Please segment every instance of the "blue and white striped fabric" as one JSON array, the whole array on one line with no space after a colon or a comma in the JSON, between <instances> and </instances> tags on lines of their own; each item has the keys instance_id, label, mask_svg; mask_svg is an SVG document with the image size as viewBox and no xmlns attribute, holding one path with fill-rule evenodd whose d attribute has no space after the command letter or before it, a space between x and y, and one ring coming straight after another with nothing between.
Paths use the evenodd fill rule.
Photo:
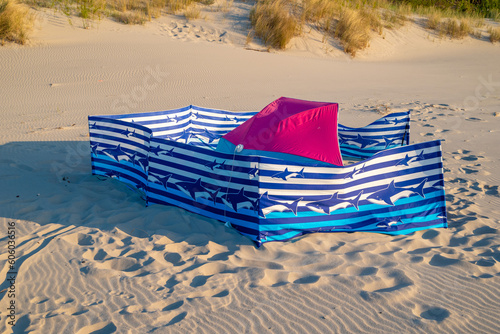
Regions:
<instances>
[{"instance_id":1,"label":"blue and white striped fabric","mask_svg":"<svg viewBox=\"0 0 500 334\"><path fill-rule=\"evenodd\" d=\"M351 128L338 124L339 142L342 156L351 158L364 159L370 157L375 154L389 148L404 146L409 144L410 116L410 111L389 114L362 128Z\"/></svg>"},{"instance_id":2,"label":"blue and white striped fabric","mask_svg":"<svg viewBox=\"0 0 500 334\"><path fill-rule=\"evenodd\" d=\"M236 229L259 244L271 241L283 241L309 232L329 232L358 231L403 234L423 229L447 226L440 141L433 141L384 150L357 164L341 167L310 163L301 163L266 157L222 153L215 150L215 143L223 132L237 124L234 118L249 118L253 113L233 113L221 111L221 116L216 117L213 110L194 107L187 107L176 111L118 116L89 116L93 174L117 178L138 188L149 203L170 204L229 223ZM196 129L197 137L191 142L192 137L185 135L187 127ZM210 119L201 119L203 112L209 113ZM202 126L208 127L208 134Z\"/></svg>"}]
</instances>

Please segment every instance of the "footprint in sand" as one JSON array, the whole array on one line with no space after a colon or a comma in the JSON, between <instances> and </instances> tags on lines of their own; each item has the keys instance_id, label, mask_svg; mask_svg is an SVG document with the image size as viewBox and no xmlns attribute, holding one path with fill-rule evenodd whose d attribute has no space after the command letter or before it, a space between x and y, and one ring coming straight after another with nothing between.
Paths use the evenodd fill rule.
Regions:
<instances>
[{"instance_id":1,"label":"footprint in sand","mask_svg":"<svg viewBox=\"0 0 500 334\"><path fill-rule=\"evenodd\" d=\"M415 306L414 314L424 319L435 321L439 323L441 322L450 316L450 312L446 309L441 307L431 306L417 306L416 308Z\"/></svg>"},{"instance_id":2,"label":"footprint in sand","mask_svg":"<svg viewBox=\"0 0 500 334\"><path fill-rule=\"evenodd\" d=\"M117 329L116 325L112 322L102 322L87 326L86 326L77 331L76 334L81 334L100 333L113 333L117 331Z\"/></svg>"},{"instance_id":3,"label":"footprint in sand","mask_svg":"<svg viewBox=\"0 0 500 334\"><path fill-rule=\"evenodd\" d=\"M415 293L416 289L415 289L413 280L406 275L402 270L395 269L390 271L378 272L374 275L370 275L370 282L364 284L360 296L365 300L369 300L379 294L388 294L388 296L395 296L391 293L401 292L408 296Z\"/></svg>"}]
</instances>

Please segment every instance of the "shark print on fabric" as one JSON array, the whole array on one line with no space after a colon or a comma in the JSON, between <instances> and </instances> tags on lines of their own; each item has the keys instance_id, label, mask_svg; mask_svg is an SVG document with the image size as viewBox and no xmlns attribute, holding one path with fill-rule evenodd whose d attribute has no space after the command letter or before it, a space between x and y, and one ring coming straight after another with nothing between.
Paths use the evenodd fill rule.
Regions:
<instances>
[{"instance_id":1,"label":"shark print on fabric","mask_svg":"<svg viewBox=\"0 0 500 334\"><path fill-rule=\"evenodd\" d=\"M223 162L214 167L214 168L219 169L225 169L226 167L226 161L224 160Z\"/></svg>"},{"instance_id":2,"label":"shark print on fabric","mask_svg":"<svg viewBox=\"0 0 500 334\"><path fill-rule=\"evenodd\" d=\"M97 122L92 123L94 124L89 124L89 129L96 130L108 130L109 128L105 126L99 125L98 126Z\"/></svg>"},{"instance_id":3,"label":"shark print on fabric","mask_svg":"<svg viewBox=\"0 0 500 334\"><path fill-rule=\"evenodd\" d=\"M157 156L164 155L171 155L173 151L173 149L169 150L161 149L159 144L157 147L151 147L149 151Z\"/></svg>"},{"instance_id":4,"label":"shark print on fabric","mask_svg":"<svg viewBox=\"0 0 500 334\"><path fill-rule=\"evenodd\" d=\"M286 181L289 179L287 178L304 178L304 168L303 168L298 172L292 172L287 169L289 168L284 168L286 169L282 172L277 173L273 175L272 174L272 178L277 178Z\"/></svg>"},{"instance_id":5,"label":"shark print on fabric","mask_svg":"<svg viewBox=\"0 0 500 334\"><path fill-rule=\"evenodd\" d=\"M382 219L379 223L377 223L376 227L383 228L393 227L394 226L404 224L404 223L401 218L401 217L397 218L386 218Z\"/></svg>"},{"instance_id":6,"label":"shark print on fabric","mask_svg":"<svg viewBox=\"0 0 500 334\"><path fill-rule=\"evenodd\" d=\"M249 209L255 210L257 206L257 200L253 200L245 195L244 186L237 192L230 192L226 193L220 197L226 205L232 208L236 212L238 212L238 209L243 207Z\"/></svg>"},{"instance_id":7,"label":"shark print on fabric","mask_svg":"<svg viewBox=\"0 0 500 334\"><path fill-rule=\"evenodd\" d=\"M365 163L358 171L355 166L351 172L348 172L344 177L344 179L349 179L347 178L353 179L355 175L360 174L365 172Z\"/></svg>"},{"instance_id":8,"label":"shark print on fabric","mask_svg":"<svg viewBox=\"0 0 500 334\"><path fill-rule=\"evenodd\" d=\"M260 170L256 167L253 167L248 173L248 174L250 178L254 178L258 175L259 171Z\"/></svg>"},{"instance_id":9,"label":"shark print on fabric","mask_svg":"<svg viewBox=\"0 0 500 334\"><path fill-rule=\"evenodd\" d=\"M182 191L190 196L195 202L199 197L211 200L215 203L217 198L218 193L220 188L214 191L211 190L202 185L201 178L198 178L196 182L181 181L174 184Z\"/></svg>"},{"instance_id":10,"label":"shark print on fabric","mask_svg":"<svg viewBox=\"0 0 500 334\"><path fill-rule=\"evenodd\" d=\"M318 212L322 212L326 214L331 214L331 212L341 208L346 208L350 206L354 207L359 211L359 202L360 198L363 193L363 189L353 198L338 198L338 192L333 194L328 198L306 204L306 206L313 211Z\"/></svg>"},{"instance_id":11,"label":"shark print on fabric","mask_svg":"<svg viewBox=\"0 0 500 334\"><path fill-rule=\"evenodd\" d=\"M147 171L148 166L149 162L148 161L148 157L145 155L140 154L136 152L133 152L135 153L131 156L129 155L130 160L134 166L138 165L139 166L145 171Z\"/></svg>"},{"instance_id":12,"label":"shark print on fabric","mask_svg":"<svg viewBox=\"0 0 500 334\"><path fill-rule=\"evenodd\" d=\"M356 144L359 144L361 149L363 149L363 148L379 144L379 141L361 136L359 133L356 138L350 138L344 141L343 142L343 143L348 142L352 142Z\"/></svg>"},{"instance_id":13,"label":"shark print on fabric","mask_svg":"<svg viewBox=\"0 0 500 334\"><path fill-rule=\"evenodd\" d=\"M391 120L388 119L388 120L392 125L396 125L400 123L406 123L407 121L407 119L405 118L395 118Z\"/></svg>"},{"instance_id":14,"label":"shark print on fabric","mask_svg":"<svg viewBox=\"0 0 500 334\"><path fill-rule=\"evenodd\" d=\"M291 211L297 217L297 211L299 202L303 199L303 197L293 200L288 201L275 199L270 198L267 191L259 198L259 215L265 218L269 213L274 212L280 212Z\"/></svg>"},{"instance_id":15,"label":"shark print on fabric","mask_svg":"<svg viewBox=\"0 0 500 334\"><path fill-rule=\"evenodd\" d=\"M114 178L119 179L121 176L122 175L118 172L114 171L108 171L103 175L110 178Z\"/></svg>"},{"instance_id":16,"label":"shark print on fabric","mask_svg":"<svg viewBox=\"0 0 500 334\"><path fill-rule=\"evenodd\" d=\"M418 185L414 187L397 187L394 180L385 188L371 194L366 198L371 202L377 204L394 206L394 204L398 199L408 197L416 194L425 199L423 189L427 181L427 177Z\"/></svg>"},{"instance_id":17,"label":"shark print on fabric","mask_svg":"<svg viewBox=\"0 0 500 334\"><path fill-rule=\"evenodd\" d=\"M227 116L225 116L224 121L229 121L238 123L237 122L239 121L235 118L237 117L234 118L231 118Z\"/></svg>"},{"instance_id":18,"label":"shark print on fabric","mask_svg":"<svg viewBox=\"0 0 500 334\"><path fill-rule=\"evenodd\" d=\"M161 175L152 173L150 171L149 175L149 179L154 183L162 185L166 189L168 189L168 181L172 176L172 174Z\"/></svg>"},{"instance_id":19,"label":"shark print on fabric","mask_svg":"<svg viewBox=\"0 0 500 334\"><path fill-rule=\"evenodd\" d=\"M410 157L409 156L407 153L404 158L397 162L395 165L396 166L402 165L409 166L409 162L410 163L423 160L425 159L424 155L424 151L422 150L418 155Z\"/></svg>"},{"instance_id":20,"label":"shark print on fabric","mask_svg":"<svg viewBox=\"0 0 500 334\"><path fill-rule=\"evenodd\" d=\"M213 168L219 165L219 164L215 158L214 161L206 164L204 166L211 169L211 170L215 169Z\"/></svg>"},{"instance_id":21,"label":"shark print on fabric","mask_svg":"<svg viewBox=\"0 0 500 334\"><path fill-rule=\"evenodd\" d=\"M92 145L91 143L91 153L95 155L93 156L96 156L97 158L99 145L98 143Z\"/></svg>"},{"instance_id":22,"label":"shark print on fabric","mask_svg":"<svg viewBox=\"0 0 500 334\"><path fill-rule=\"evenodd\" d=\"M211 169L211 170L218 169L225 169L226 166L225 165L226 161L225 160L221 163L217 162L217 159L214 159L214 161L206 164L204 166Z\"/></svg>"},{"instance_id":23,"label":"shark print on fabric","mask_svg":"<svg viewBox=\"0 0 500 334\"><path fill-rule=\"evenodd\" d=\"M130 156L122 150L121 145L122 144L118 144L117 147L113 148L105 148L100 151L109 157L112 158L118 162L120 162L120 160L130 160Z\"/></svg>"},{"instance_id":24,"label":"shark print on fabric","mask_svg":"<svg viewBox=\"0 0 500 334\"><path fill-rule=\"evenodd\" d=\"M189 130L184 129L181 135L179 136L174 138L175 142L176 141L184 140L185 142L183 143L188 144L189 142L189 141L193 135Z\"/></svg>"},{"instance_id":25,"label":"shark print on fabric","mask_svg":"<svg viewBox=\"0 0 500 334\"><path fill-rule=\"evenodd\" d=\"M399 141L402 139L397 137L391 139L385 136L383 136L383 138L385 142L385 148L387 148L391 145L395 143L393 142Z\"/></svg>"},{"instance_id":26,"label":"shark print on fabric","mask_svg":"<svg viewBox=\"0 0 500 334\"><path fill-rule=\"evenodd\" d=\"M220 137L220 136L212 132L205 128L205 129L199 132L193 132L192 135L196 137L203 137L207 138L209 143L211 143L215 140L219 139Z\"/></svg>"},{"instance_id":27,"label":"shark print on fabric","mask_svg":"<svg viewBox=\"0 0 500 334\"><path fill-rule=\"evenodd\" d=\"M121 134L127 137L134 136L135 136L135 128L133 132L129 131L127 127L126 129L120 132L120 134Z\"/></svg>"}]
</instances>

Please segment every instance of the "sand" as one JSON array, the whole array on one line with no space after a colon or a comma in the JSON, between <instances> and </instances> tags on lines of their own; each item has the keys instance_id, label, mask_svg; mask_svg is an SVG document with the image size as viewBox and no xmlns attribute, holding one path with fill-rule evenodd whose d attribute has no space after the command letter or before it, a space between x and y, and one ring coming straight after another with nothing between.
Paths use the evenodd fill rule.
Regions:
<instances>
[{"instance_id":1,"label":"sand","mask_svg":"<svg viewBox=\"0 0 500 334\"><path fill-rule=\"evenodd\" d=\"M325 46L311 35L295 39L290 50L265 52L256 40L245 46L247 20L243 14L251 4L234 2L241 13L220 23L213 20L196 20L186 24L180 17L165 17L142 26L125 26L105 19L87 31L75 20L72 28L62 15L41 11L31 46L0 46L0 333L35 333L495 333L500 329L500 203L498 170L500 163L500 46L472 38L456 41L436 38L414 23L376 38L371 47L352 60L333 45ZM442 139L449 228L424 231L401 237L364 233L312 234L283 243L269 243L260 248L222 223L171 206L145 206L139 195L123 184L91 175L87 116L163 110L191 105L239 111L258 110L280 96L340 103L340 122L352 126L364 126L387 112L412 109L411 142ZM9 268L9 240L15 241L13 270Z\"/></svg>"}]
</instances>

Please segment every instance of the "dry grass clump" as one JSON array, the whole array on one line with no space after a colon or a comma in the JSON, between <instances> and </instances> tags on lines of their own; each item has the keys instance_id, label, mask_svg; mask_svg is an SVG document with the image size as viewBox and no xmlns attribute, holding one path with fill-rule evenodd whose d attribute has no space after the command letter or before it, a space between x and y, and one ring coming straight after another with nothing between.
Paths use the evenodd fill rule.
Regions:
<instances>
[{"instance_id":1,"label":"dry grass clump","mask_svg":"<svg viewBox=\"0 0 500 334\"><path fill-rule=\"evenodd\" d=\"M357 51L365 48L368 46L370 38L370 24L359 12L348 8L346 8L341 13L336 26L334 36L340 39L340 40L345 52L350 54L354 57Z\"/></svg>"},{"instance_id":2,"label":"dry grass clump","mask_svg":"<svg viewBox=\"0 0 500 334\"><path fill-rule=\"evenodd\" d=\"M331 20L341 12L341 6L338 2L330 0L303 0L303 8L301 20L303 22L307 21L309 22L316 23L316 25L320 27L325 25L330 26Z\"/></svg>"},{"instance_id":3,"label":"dry grass clump","mask_svg":"<svg viewBox=\"0 0 500 334\"><path fill-rule=\"evenodd\" d=\"M451 38L456 39L462 39L469 35L470 32L472 32L472 29L467 19L456 20L458 19L449 18L444 21L441 25L441 29L442 33L443 33Z\"/></svg>"},{"instance_id":4,"label":"dry grass clump","mask_svg":"<svg viewBox=\"0 0 500 334\"><path fill-rule=\"evenodd\" d=\"M290 4L285 0L281 0L273 1L269 0L260 1L251 9L250 18L256 36L262 39L265 45L279 49L284 49L293 36L295 35L298 27L298 24L295 17L290 14Z\"/></svg>"},{"instance_id":5,"label":"dry grass clump","mask_svg":"<svg viewBox=\"0 0 500 334\"><path fill-rule=\"evenodd\" d=\"M442 14L438 11L434 11L430 13L429 12L426 23L426 27L431 30L438 30L440 23L442 19Z\"/></svg>"},{"instance_id":6,"label":"dry grass clump","mask_svg":"<svg viewBox=\"0 0 500 334\"><path fill-rule=\"evenodd\" d=\"M112 17L116 19L119 22L126 24L136 25L137 24L144 25L147 20L147 19L145 15L142 11L135 10L131 10L131 11L122 12L118 11L116 11L112 13Z\"/></svg>"},{"instance_id":7,"label":"dry grass clump","mask_svg":"<svg viewBox=\"0 0 500 334\"><path fill-rule=\"evenodd\" d=\"M500 42L500 29L499 27L493 28L495 27L490 27L488 28L488 32L490 35L490 40L492 43L499 42Z\"/></svg>"},{"instance_id":8,"label":"dry grass clump","mask_svg":"<svg viewBox=\"0 0 500 334\"><path fill-rule=\"evenodd\" d=\"M0 0L0 38L2 41L2 45L4 40L15 42L20 44L24 44L27 42L32 26L34 17L29 12L29 8L26 6L18 3L14 0Z\"/></svg>"},{"instance_id":9,"label":"dry grass clump","mask_svg":"<svg viewBox=\"0 0 500 334\"><path fill-rule=\"evenodd\" d=\"M211 5L215 3L215 0L164 0L164 3L166 7L168 12L171 13L175 14L181 11L185 11L189 6L196 2L205 5Z\"/></svg>"},{"instance_id":10,"label":"dry grass clump","mask_svg":"<svg viewBox=\"0 0 500 334\"><path fill-rule=\"evenodd\" d=\"M184 10L184 15L188 21L193 19L197 19L200 18L201 14L201 11L199 7L197 6L190 6Z\"/></svg>"}]
</instances>

